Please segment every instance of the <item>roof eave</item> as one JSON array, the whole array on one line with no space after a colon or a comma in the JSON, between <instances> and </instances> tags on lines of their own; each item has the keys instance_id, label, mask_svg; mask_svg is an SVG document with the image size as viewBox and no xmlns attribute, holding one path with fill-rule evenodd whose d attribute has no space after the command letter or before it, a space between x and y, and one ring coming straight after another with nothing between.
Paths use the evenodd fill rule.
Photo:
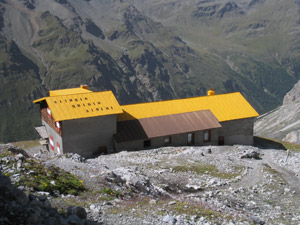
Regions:
<instances>
[{"instance_id":1,"label":"roof eave","mask_svg":"<svg viewBox=\"0 0 300 225\"><path fill-rule=\"evenodd\" d=\"M103 115L93 116L89 116L81 118L74 118L62 119L58 117L58 119L53 113L52 116L55 122L62 121L74 120L83 119L95 117L102 117L104 116L115 115L123 113L123 111L119 111L114 113Z\"/></svg>"},{"instance_id":2,"label":"roof eave","mask_svg":"<svg viewBox=\"0 0 300 225\"><path fill-rule=\"evenodd\" d=\"M255 118L259 116L258 112L257 115L250 116L237 118L234 118L226 120L219 120L219 123L231 121L245 119Z\"/></svg>"},{"instance_id":3,"label":"roof eave","mask_svg":"<svg viewBox=\"0 0 300 225\"><path fill-rule=\"evenodd\" d=\"M45 100L46 102L47 97L42 97L44 98L37 99L32 102L36 104L39 103L40 103L40 102Z\"/></svg>"}]
</instances>

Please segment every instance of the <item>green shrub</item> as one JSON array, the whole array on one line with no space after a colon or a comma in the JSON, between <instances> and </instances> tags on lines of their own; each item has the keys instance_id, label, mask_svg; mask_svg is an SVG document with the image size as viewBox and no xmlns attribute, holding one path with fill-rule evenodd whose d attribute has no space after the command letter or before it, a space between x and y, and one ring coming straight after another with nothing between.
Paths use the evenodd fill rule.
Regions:
<instances>
[{"instance_id":1,"label":"green shrub","mask_svg":"<svg viewBox=\"0 0 300 225\"><path fill-rule=\"evenodd\" d=\"M119 198L123 196L121 192L117 190L113 190L110 188L105 188L100 191L102 193L110 196Z\"/></svg>"},{"instance_id":2,"label":"green shrub","mask_svg":"<svg viewBox=\"0 0 300 225\"><path fill-rule=\"evenodd\" d=\"M58 191L62 194L69 194L76 195L86 190L83 184L83 181L78 179L77 177L54 166L48 168L36 161L35 160L27 159L24 167L25 167L24 175L23 175L17 185L25 185L33 188L37 191L44 191L54 193ZM31 171L31 173L27 172Z\"/></svg>"}]
</instances>

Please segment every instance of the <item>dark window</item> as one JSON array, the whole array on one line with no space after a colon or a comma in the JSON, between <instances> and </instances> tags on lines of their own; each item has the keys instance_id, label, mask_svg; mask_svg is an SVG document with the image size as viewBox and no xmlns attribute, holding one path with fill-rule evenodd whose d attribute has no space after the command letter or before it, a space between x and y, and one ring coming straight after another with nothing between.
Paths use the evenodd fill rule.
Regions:
<instances>
[{"instance_id":1,"label":"dark window","mask_svg":"<svg viewBox=\"0 0 300 225\"><path fill-rule=\"evenodd\" d=\"M87 96L86 98L85 96L85 100L88 100Z\"/></svg>"},{"instance_id":2,"label":"dark window","mask_svg":"<svg viewBox=\"0 0 300 225\"><path fill-rule=\"evenodd\" d=\"M224 136L219 136L218 139L218 145L224 145L225 143Z\"/></svg>"},{"instance_id":3,"label":"dark window","mask_svg":"<svg viewBox=\"0 0 300 225\"><path fill-rule=\"evenodd\" d=\"M91 106L91 103L88 103L88 106Z\"/></svg>"},{"instance_id":4,"label":"dark window","mask_svg":"<svg viewBox=\"0 0 300 225\"><path fill-rule=\"evenodd\" d=\"M77 102L79 100L75 98L74 100Z\"/></svg>"},{"instance_id":5,"label":"dark window","mask_svg":"<svg viewBox=\"0 0 300 225\"><path fill-rule=\"evenodd\" d=\"M71 106L74 108L76 108L76 106L74 105Z\"/></svg>"},{"instance_id":6,"label":"dark window","mask_svg":"<svg viewBox=\"0 0 300 225\"><path fill-rule=\"evenodd\" d=\"M77 107L80 107L80 104L77 104Z\"/></svg>"},{"instance_id":7,"label":"dark window","mask_svg":"<svg viewBox=\"0 0 300 225\"><path fill-rule=\"evenodd\" d=\"M151 146L151 140L145 140L144 143L144 148L152 147Z\"/></svg>"},{"instance_id":8,"label":"dark window","mask_svg":"<svg viewBox=\"0 0 300 225\"><path fill-rule=\"evenodd\" d=\"M98 102L99 105L102 103Z\"/></svg>"},{"instance_id":9,"label":"dark window","mask_svg":"<svg viewBox=\"0 0 300 225\"><path fill-rule=\"evenodd\" d=\"M68 100L71 102L74 100L70 99Z\"/></svg>"},{"instance_id":10,"label":"dark window","mask_svg":"<svg viewBox=\"0 0 300 225\"><path fill-rule=\"evenodd\" d=\"M109 110L109 107L106 107L106 110Z\"/></svg>"},{"instance_id":11,"label":"dark window","mask_svg":"<svg viewBox=\"0 0 300 225\"><path fill-rule=\"evenodd\" d=\"M97 111L99 111L99 108L96 108Z\"/></svg>"},{"instance_id":12,"label":"dark window","mask_svg":"<svg viewBox=\"0 0 300 225\"><path fill-rule=\"evenodd\" d=\"M209 130L205 130L203 134L203 141L206 142L210 142L211 140L211 131Z\"/></svg>"},{"instance_id":13,"label":"dark window","mask_svg":"<svg viewBox=\"0 0 300 225\"><path fill-rule=\"evenodd\" d=\"M194 133L188 133L187 140L187 144L190 145L194 145Z\"/></svg>"},{"instance_id":14,"label":"dark window","mask_svg":"<svg viewBox=\"0 0 300 225\"><path fill-rule=\"evenodd\" d=\"M87 114L89 111L90 110L86 110Z\"/></svg>"},{"instance_id":15,"label":"dark window","mask_svg":"<svg viewBox=\"0 0 300 225\"><path fill-rule=\"evenodd\" d=\"M112 109L113 109L112 105L111 108Z\"/></svg>"},{"instance_id":16,"label":"dark window","mask_svg":"<svg viewBox=\"0 0 300 225\"><path fill-rule=\"evenodd\" d=\"M57 102L58 101L54 101L55 105Z\"/></svg>"},{"instance_id":17,"label":"dark window","mask_svg":"<svg viewBox=\"0 0 300 225\"><path fill-rule=\"evenodd\" d=\"M99 147L98 148L98 149L92 153L94 157L105 154L107 154L107 147L105 146L101 146Z\"/></svg>"},{"instance_id":18,"label":"dark window","mask_svg":"<svg viewBox=\"0 0 300 225\"><path fill-rule=\"evenodd\" d=\"M170 137L165 137L164 140L164 144L167 145L171 144L171 137L169 136Z\"/></svg>"}]
</instances>

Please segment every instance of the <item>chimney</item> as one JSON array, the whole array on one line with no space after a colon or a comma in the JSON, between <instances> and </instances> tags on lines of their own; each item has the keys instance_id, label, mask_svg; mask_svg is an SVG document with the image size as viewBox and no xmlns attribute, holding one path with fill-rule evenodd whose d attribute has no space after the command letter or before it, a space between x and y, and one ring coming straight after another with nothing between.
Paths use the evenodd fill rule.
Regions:
<instances>
[{"instance_id":1,"label":"chimney","mask_svg":"<svg viewBox=\"0 0 300 225\"><path fill-rule=\"evenodd\" d=\"M215 92L213 88L212 88L208 91L207 92L207 96L210 96L215 95Z\"/></svg>"},{"instance_id":2,"label":"chimney","mask_svg":"<svg viewBox=\"0 0 300 225\"><path fill-rule=\"evenodd\" d=\"M84 84L85 85L80 85L80 88L88 90L88 85Z\"/></svg>"}]
</instances>

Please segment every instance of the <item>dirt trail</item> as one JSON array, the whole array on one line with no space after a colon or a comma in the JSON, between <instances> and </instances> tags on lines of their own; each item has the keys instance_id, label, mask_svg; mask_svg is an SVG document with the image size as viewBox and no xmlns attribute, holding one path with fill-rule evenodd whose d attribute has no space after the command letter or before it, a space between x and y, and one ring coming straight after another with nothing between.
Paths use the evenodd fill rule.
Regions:
<instances>
[{"instance_id":1,"label":"dirt trail","mask_svg":"<svg viewBox=\"0 0 300 225\"><path fill-rule=\"evenodd\" d=\"M245 166L248 167L248 171L246 176L239 182L231 186L236 188L241 187L246 187L253 186L257 184L264 179L263 175L264 175L263 171L264 165L267 165L278 172L289 185L295 192L300 198L300 181L299 179L294 172L280 166L275 162L273 161L271 152L267 150L266 149L263 153L262 160L245 160Z\"/></svg>"},{"instance_id":2,"label":"dirt trail","mask_svg":"<svg viewBox=\"0 0 300 225\"><path fill-rule=\"evenodd\" d=\"M280 166L272 160L270 151L269 153L267 150L263 159L264 163L269 165L272 169L276 170L279 174L281 174L283 178L289 185L292 190L296 192L295 193L300 199L300 181L299 179L294 172Z\"/></svg>"},{"instance_id":3,"label":"dirt trail","mask_svg":"<svg viewBox=\"0 0 300 225\"><path fill-rule=\"evenodd\" d=\"M263 178L263 164L262 160L254 160L256 161L246 162L245 163L248 168L248 171L246 176L239 182L232 185L234 188L242 187L247 188L245 187L253 186L260 182Z\"/></svg>"}]
</instances>

